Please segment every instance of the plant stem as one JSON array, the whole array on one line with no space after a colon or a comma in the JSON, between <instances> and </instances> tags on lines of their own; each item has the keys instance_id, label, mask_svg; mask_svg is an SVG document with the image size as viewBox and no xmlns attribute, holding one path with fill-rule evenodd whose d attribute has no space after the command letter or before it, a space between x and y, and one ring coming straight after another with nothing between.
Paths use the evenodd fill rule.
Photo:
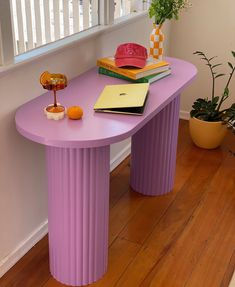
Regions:
<instances>
[{"instance_id":1,"label":"plant stem","mask_svg":"<svg viewBox=\"0 0 235 287\"><path fill-rule=\"evenodd\" d=\"M225 92L228 88L234 73L235 69L235 66L230 74L230 76L224 90ZM219 110L221 106L224 101L224 100L229 96L225 97L225 93L223 93L222 97L219 104L217 108L218 113L219 111Z\"/></svg>"},{"instance_id":2,"label":"plant stem","mask_svg":"<svg viewBox=\"0 0 235 287\"><path fill-rule=\"evenodd\" d=\"M208 65L210 69L212 77L212 101L213 101L215 93L215 77L213 72L212 65L211 65L209 60L208 60L206 56L205 57L208 63Z\"/></svg>"},{"instance_id":3,"label":"plant stem","mask_svg":"<svg viewBox=\"0 0 235 287\"><path fill-rule=\"evenodd\" d=\"M234 72L235 70L235 68L233 68L233 69L228 80L227 84L225 88L227 89L229 86L231 80Z\"/></svg>"},{"instance_id":4,"label":"plant stem","mask_svg":"<svg viewBox=\"0 0 235 287\"><path fill-rule=\"evenodd\" d=\"M230 109L227 108L221 111L219 111L219 114L222 114Z\"/></svg>"},{"instance_id":5,"label":"plant stem","mask_svg":"<svg viewBox=\"0 0 235 287\"><path fill-rule=\"evenodd\" d=\"M208 64L209 68L211 72L212 80L212 101L213 101L215 94L215 78L211 63L210 62L210 61L203 52L203 56L206 60Z\"/></svg>"},{"instance_id":6,"label":"plant stem","mask_svg":"<svg viewBox=\"0 0 235 287\"><path fill-rule=\"evenodd\" d=\"M212 85L212 102L214 98L215 88L215 79L213 74L213 78L212 76L213 80Z\"/></svg>"}]
</instances>

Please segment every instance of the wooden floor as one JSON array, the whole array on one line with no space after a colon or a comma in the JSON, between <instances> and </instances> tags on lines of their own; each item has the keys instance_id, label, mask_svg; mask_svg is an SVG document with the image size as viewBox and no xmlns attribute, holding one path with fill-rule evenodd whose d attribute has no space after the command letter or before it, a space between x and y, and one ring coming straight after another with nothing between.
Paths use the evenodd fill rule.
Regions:
<instances>
[{"instance_id":1,"label":"wooden floor","mask_svg":"<svg viewBox=\"0 0 235 287\"><path fill-rule=\"evenodd\" d=\"M192 144L188 132L188 122L181 120L180 125L175 184L172 192L164 196L148 198L132 191L128 185L129 175L129 159L125 160L111 175L110 213L109 260L108 271L104 277L96 283L88 286L147 287L228 287L235 267L235 157L228 151L235 148L235 136L229 133L223 145L220 149L208 151L196 147ZM0 287L65 287L50 276L48 264L48 244L46 236L12 268L0 281Z\"/></svg>"}]
</instances>

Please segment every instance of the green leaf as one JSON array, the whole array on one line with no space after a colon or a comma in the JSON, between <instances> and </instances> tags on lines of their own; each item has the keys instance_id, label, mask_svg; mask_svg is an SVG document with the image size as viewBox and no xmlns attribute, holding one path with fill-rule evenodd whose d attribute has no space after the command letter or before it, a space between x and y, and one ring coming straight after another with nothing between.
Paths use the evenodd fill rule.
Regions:
<instances>
[{"instance_id":1,"label":"green leaf","mask_svg":"<svg viewBox=\"0 0 235 287\"><path fill-rule=\"evenodd\" d=\"M230 95L229 94L229 88L227 86L224 90L224 91L223 95L226 96Z\"/></svg>"},{"instance_id":2,"label":"green leaf","mask_svg":"<svg viewBox=\"0 0 235 287\"><path fill-rule=\"evenodd\" d=\"M217 97L214 97L213 101L212 99L212 104L217 104L219 100L219 96L215 96Z\"/></svg>"},{"instance_id":3,"label":"green leaf","mask_svg":"<svg viewBox=\"0 0 235 287\"><path fill-rule=\"evenodd\" d=\"M233 51L231 51L231 52L233 56L234 58L235 56L235 52Z\"/></svg>"},{"instance_id":4,"label":"green leaf","mask_svg":"<svg viewBox=\"0 0 235 287\"><path fill-rule=\"evenodd\" d=\"M215 76L215 78L219 78L220 77L225 76L225 74L219 74Z\"/></svg>"},{"instance_id":5,"label":"green leaf","mask_svg":"<svg viewBox=\"0 0 235 287\"><path fill-rule=\"evenodd\" d=\"M192 117L195 117L197 113L197 111L196 110L192 110L190 113L191 118Z\"/></svg>"},{"instance_id":6,"label":"green leaf","mask_svg":"<svg viewBox=\"0 0 235 287\"><path fill-rule=\"evenodd\" d=\"M228 62L228 64L233 71L233 69L234 68L232 64L232 63Z\"/></svg>"},{"instance_id":7,"label":"green leaf","mask_svg":"<svg viewBox=\"0 0 235 287\"><path fill-rule=\"evenodd\" d=\"M200 51L196 51L192 54L196 54L194 55L198 54L203 55L204 53Z\"/></svg>"},{"instance_id":8,"label":"green leaf","mask_svg":"<svg viewBox=\"0 0 235 287\"><path fill-rule=\"evenodd\" d=\"M212 66L212 69L216 67L223 65L221 64L216 64Z\"/></svg>"},{"instance_id":9,"label":"green leaf","mask_svg":"<svg viewBox=\"0 0 235 287\"><path fill-rule=\"evenodd\" d=\"M222 117L223 121L228 124L232 127L234 127L235 125L235 103L233 104L232 104L230 108L225 109Z\"/></svg>"},{"instance_id":10,"label":"green leaf","mask_svg":"<svg viewBox=\"0 0 235 287\"><path fill-rule=\"evenodd\" d=\"M204 103L208 101L208 99L199 98L195 101L197 102Z\"/></svg>"},{"instance_id":11,"label":"green leaf","mask_svg":"<svg viewBox=\"0 0 235 287\"><path fill-rule=\"evenodd\" d=\"M235 111L235 103L233 103L230 108L230 109L234 109Z\"/></svg>"},{"instance_id":12,"label":"green leaf","mask_svg":"<svg viewBox=\"0 0 235 287\"><path fill-rule=\"evenodd\" d=\"M206 99L204 99L200 98L195 101L192 107L193 108L190 114L192 116L199 118L203 120L210 121L216 121L219 117L219 115L216 109L217 105L218 100L219 102L219 97L215 97L213 100L213 101Z\"/></svg>"},{"instance_id":13,"label":"green leaf","mask_svg":"<svg viewBox=\"0 0 235 287\"><path fill-rule=\"evenodd\" d=\"M210 58L209 61L210 61L217 57L218 56L214 56Z\"/></svg>"}]
</instances>

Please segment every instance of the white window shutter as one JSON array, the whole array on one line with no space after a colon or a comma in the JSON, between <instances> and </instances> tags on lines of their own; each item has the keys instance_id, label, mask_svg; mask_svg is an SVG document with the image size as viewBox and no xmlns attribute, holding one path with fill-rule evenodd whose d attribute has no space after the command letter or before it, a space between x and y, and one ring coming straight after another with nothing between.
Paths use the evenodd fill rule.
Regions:
<instances>
[{"instance_id":1,"label":"white window shutter","mask_svg":"<svg viewBox=\"0 0 235 287\"><path fill-rule=\"evenodd\" d=\"M13 37L11 19L11 12L10 1L0 1L0 65L6 65L14 62L14 54L13 41Z\"/></svg>"}]
</instances>

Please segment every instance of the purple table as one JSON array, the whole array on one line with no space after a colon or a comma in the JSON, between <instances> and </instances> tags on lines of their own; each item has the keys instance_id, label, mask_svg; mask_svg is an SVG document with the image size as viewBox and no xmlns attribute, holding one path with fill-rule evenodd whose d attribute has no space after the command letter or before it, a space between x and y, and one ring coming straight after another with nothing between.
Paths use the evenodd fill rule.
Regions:
<instances>
[{"instance_id":1,"label":"purple table","mask_svg":"<svg viewBox=\"0 0 235 287\"><path fill-rule=\"evenodd\" d=\"M179 108L180 94L196 75L196 68L191 64L178 59L168 58L172 66L172 75L150 86L150 91L145 111L143 116L132 116L126 115L93 113L93 105L106 84L121 84L125 81L97 74L97 67L89 71L71 81L66 89L58 93L59 102L66 106L81 105L84 110L84 118L80 121L73 121L66 118L59 121L47 120L43 112L43 108L52 102L52 96L47 94L38 97L20 107L17 111L15 119L17 129L24 137L46 146L49 205L49 233L50 267L52 275L60 282L70 285L84 285L94 282L103 276L107 268L108 239L110 145L132 136L132 159L130 184L134 190L145 195L153 196L167 193L172 190L174 180L179 114Z\"/></svg>"}]
</instances>

